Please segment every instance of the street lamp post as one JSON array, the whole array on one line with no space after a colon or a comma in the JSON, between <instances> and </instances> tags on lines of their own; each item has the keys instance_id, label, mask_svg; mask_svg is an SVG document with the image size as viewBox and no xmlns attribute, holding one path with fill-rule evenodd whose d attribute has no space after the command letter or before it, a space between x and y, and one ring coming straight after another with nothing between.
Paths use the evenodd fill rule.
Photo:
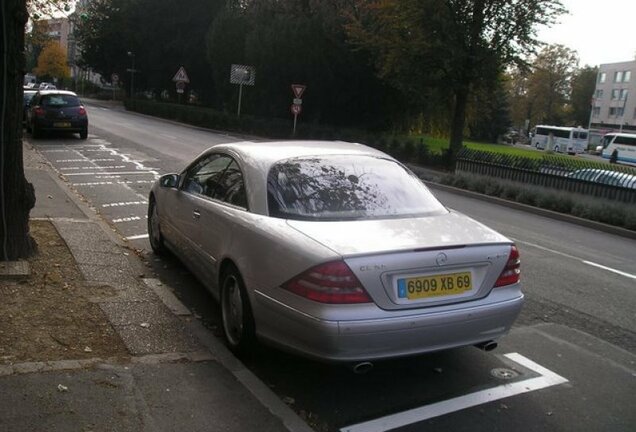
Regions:
<instances>
[{"instance_id":1,"label":"street lamp post","mask_svg":"<svg viewBox=\"0 0 636 432\"><path fill-rule=\"evenodd\" d=\"M131 59L132 65L131 69L127 70L131 72L131 98L134 98L134 75L136 71L135 68L135 56L134 52L129 51L127 54Z\"/></svg>"}]
</instances>

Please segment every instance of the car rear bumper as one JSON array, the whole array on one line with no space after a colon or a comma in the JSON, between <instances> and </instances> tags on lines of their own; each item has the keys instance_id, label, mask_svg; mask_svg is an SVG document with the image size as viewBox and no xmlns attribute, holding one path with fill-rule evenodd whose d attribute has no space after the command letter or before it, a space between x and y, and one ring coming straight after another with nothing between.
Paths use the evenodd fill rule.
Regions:
<instances>
[{"instance_id":1,"label":"car rear bumper","mask_svg":"<svg viewBox=\"0 0 636 432\"><path fill-rule=\"evenodd\" d=\"M57 131L80 132L88 128L88 119L70 120L56 120L42 119L38 119L34 121L34 126L38 128L41 131Z\"/></svg>"},{"instance_id":2,"label":"car rear bumper","mask_svg":"<svg viewBox=\"0 0 636 432\"><path fill-rule=\"evenodd\" d=\"M373 360L412 355L471 345L500 338L509 331L522 308L524 297L520 289L510 289L513 296L502 301L471 306L466 306L451 312L424 312L420 314L380 319L345 321L327 321L318 319L281 303L257 291L254 309L258 336L265 341L285 349L308 357L329 361L347 362Z\"/></svg>"}]
</instances>

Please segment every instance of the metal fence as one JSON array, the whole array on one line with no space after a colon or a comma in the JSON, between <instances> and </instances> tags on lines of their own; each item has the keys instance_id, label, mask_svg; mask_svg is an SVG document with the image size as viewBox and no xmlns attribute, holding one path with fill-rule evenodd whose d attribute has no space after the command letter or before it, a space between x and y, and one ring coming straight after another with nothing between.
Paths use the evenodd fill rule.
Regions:
<instances>
[{"instance_id":1,"label":"metal fence","mask_svg":"<svg viewBox=\"0 0 636 432\"><path fill-rule=\"evenodd\" d=\"M558 156L545 156L540 159L534 159L475 150L464 148L457 155L456 171L473 173L483 175L561 190L630 203L636 203L636 169L616 165L604 164Z\"/></svg>"}]
</instances>

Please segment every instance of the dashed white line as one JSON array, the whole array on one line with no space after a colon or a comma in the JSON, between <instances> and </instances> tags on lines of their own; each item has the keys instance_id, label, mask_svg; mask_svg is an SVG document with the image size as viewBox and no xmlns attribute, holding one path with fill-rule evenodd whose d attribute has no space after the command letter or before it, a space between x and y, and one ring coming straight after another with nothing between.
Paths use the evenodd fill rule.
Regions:
<instances>
[{"instance_id":1,"label":"dashed white line","mask_svg":"<svg viewBox=\"0 0 636 432\"><path fill-rule=\"evenodd\" d=\"M103 158L99 159L70 159L56 160L55 162L61 163L82 162L114 162L115 160L116 159L108 158Z\"/></svg>"},{"instance_id":2,"label":"dashed white line","mask_svg":"<svg viewBox=\"0 0 636 432\"><path fill-rule=\"evenodd\" d=\"M128 217L115 219L112 220L113 223L120 223L127 222L138 221L142 219L141 217L137 216L130 216L132 217Z\"/></svg>"},{"instance_id":3,"label":"dashed white line","mask_svg":"<svg viewBox=\"0 0 636 432\"><path fill-rule=\"evenodd\" d=\"M517 353L511 353L504 356L509 359L539 374L541 376L511 383L461 396L377 419L342 428L340 432L382 432L413 424L471 407L513 396L569 382L568 380L545 368Z\"/></svg>"},{"instance_id":4,"label":"dashed white line","mask_svg":"<svg viewBox=\"0 0 636 432\"><path fill-rule=\"evenodd\" d=\"M106 208L111 207L118 207L136 205L147 205L147 201L130 201L128 202L120 202L112 203L102 204L102 207Z\"/></svg>"},{"instance_id":5,"label":"dashed white line","mask_svg":"<svg viewBox=\"0 0 636 432\"><path fill-rule=\"evenodd\" d=\"M636 275L625 272L609 267L582 259L582 258L571 255L542 246L533 243L512 239L517 243L524 244L542 250L556 254L565 257L578 261L588 265L603 269L610 272L632 279L636 279Z\"/></svg>"},{"instance_id":6,"label":"dashed white line","mask_svg":"<svg viewBox=\"0 0 636 432\"><path fill-rule=\"evenodd\" d=\"M106 174L111 175L126 175L145 174L149 174L154 176L157 177L157 176L154 171L128 171L124 172L95 172L73 173L66 173L63 175L70 176L77 176L98 175L102 175Z\"/></svg>"},{"instance_id":7,"label":"dashed white line","mask_svg":"<svg viewBox=\"0 0 636 432\"><path fill-rule=\"evenodd\" d=\"M588 261L581 261L584 263L588 265L603 269L620 275L628 278L635 279L636 279L636 275L625 272L618 270L596 263Z\"/></svg>"},{"instance_id":8,"label":"dashed white line","mask_svg":"<svg viewBox=\"0 0 636 432\"><path fill-rule=\"evenodd\" d=\"M115 183L111 182L84 182L82 183L72 183L74 187L75 186L88 186L107 185L111 185Z\"/></svg>"},{"instance_id":9,"label":"dashed white line","mask_svg":"<svg viewBox=\"0 0 636 432\"><path fill-rule=\"evenodd\" d=\"M98 166L78 167L61 167L60 170L81 170L100 169L119 169L126 168L126 166L124 165L120 165L118 166Z\"/></svg>"}]
</instances>

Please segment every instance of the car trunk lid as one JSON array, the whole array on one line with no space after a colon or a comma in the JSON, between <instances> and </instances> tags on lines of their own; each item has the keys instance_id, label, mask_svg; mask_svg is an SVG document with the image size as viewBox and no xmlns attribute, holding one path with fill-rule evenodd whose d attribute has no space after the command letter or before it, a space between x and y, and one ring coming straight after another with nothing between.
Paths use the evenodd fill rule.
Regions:
<instances>
[{"instance_id":1,"label":"car trunk lid","mask_svg":"<svg viewBox=\"0 0 636 432\"><path fill-rule=\"evenodd\" d=\"M443 215L405 219L332 222L288 221L289 225L340 254L378 306L388 310L426 307L467 301L487 296L507 262L512 241L478 222L458 213L451 212Z\"/></svg>"}]
</instances>

